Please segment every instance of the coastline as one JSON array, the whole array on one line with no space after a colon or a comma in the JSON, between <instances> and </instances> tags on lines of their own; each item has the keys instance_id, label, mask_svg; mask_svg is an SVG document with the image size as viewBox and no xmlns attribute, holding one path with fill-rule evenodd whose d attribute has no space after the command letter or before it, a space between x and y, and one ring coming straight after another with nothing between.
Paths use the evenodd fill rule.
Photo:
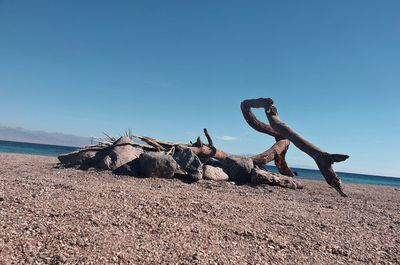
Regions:
<instances>
[{"instance_id":1,"label":"coastline","mask_svg":"<svg viewBox=\"0 0 400 265\"><path fill-rule=\"evenodd\" d=\"M7 154L21 154L38 155L56 157L62 154L69 153L78 150L80 147L67 146L53 145L22 142L8 141L0 140L0 154L4 153ZM337 171L337 172L344 183L366 184L371 185L379 185L400 187L400 177L392 176L355 173ZM296 178L301 180L308 179L310 180L325 181L320 171L316 169L293 167L290 168L298 173ZM278 172L277 168L272 165L267 165L266 167L269 171Z\"/></svg>"},{"instance_id":2,"label":"coastline","mask_svg":"<svg viewBox=\"0 0 400 265\"><path fill-rule=\"evenodd\" d=\"M0 153L0 204L1 208L0 257L5 263L48 263L54 261L62 263L112 263L133 264L175 263L179 262L205 264L213 263L228 264L258 263L299 264L353 264L400 263L399 235L400 227L400 189L396 187L343 183L350 198L342 198L324 182L301 179L305 187L301 190L289 190L271 186L262 187L240 186L227 182L202 181L190 185L179 180L145 179L116 176L108 172L84 171L56 168L57 159L53 157Z\"/></svg>"}]
</instances>

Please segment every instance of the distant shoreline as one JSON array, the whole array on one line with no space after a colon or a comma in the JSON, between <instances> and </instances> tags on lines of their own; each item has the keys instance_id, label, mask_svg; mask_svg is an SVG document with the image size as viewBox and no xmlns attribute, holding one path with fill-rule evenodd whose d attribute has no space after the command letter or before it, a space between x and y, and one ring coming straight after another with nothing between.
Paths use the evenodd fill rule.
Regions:
<instances>
[{"instance_id":1,"label":"distant shoreline","mask_svg":"<svg viewBox=\"0 0 400 265\"><path fill-rule=\"evenodd\" d=\"M56 157L61 154L68 153L78 150L80 147L65 146L48 144L32 143L0 140L0 153L26 154L31 155L39 155L51 157ZM400 178L385 176L361 174L357 173L338 172L344 183L366 184L371 185L400 186ZM297 179L305 179L321 181L325 181L323 177L318 170L301 168L292 167L292 169L298 172ZM267 169L271 171L276 171L276 167L272 165L267 165Z\"/></svg>"},{"instance_id":2,"label":"distant shoreline","mask_svg":"<svg viewBox=\"0 0 400 265\"><path fill-rule=\"evenodd\" d=\"M61 147L74 148L78 149L82 147L75 146L63 145L50 144L46 144L37 142L30 142L16 141L6 140L0 139L0 142L2 142L15 143L24 144L39 145L55 147Z\"/></svg>"},{"instance_id":3,"label":"distant shoreline","mask_svg":"<svg viewBox=\"0 0 400 265\"><path fill-rule=\"evenodd\" d=\"M0 125L0 136L1 140L6 141L25 143L33 143L49 145L64 146L84 146L90 144L91 140L91 137L87 137L68 134L60 132L51 132L36 130L32 130L20 127L9 127Z\"/></svg>"},{"instance_id":4,"label":"distant shoreline","mask_svg":"<svg viewBox=\"0 0 400 265\"><path fill-rule=\"evenodd\" d=\"M56 157L63 153L69 153L79 149L79 147L66 146L46 144L21 142L0 140L0 153L26 154L31 155L39 155L52 157Z\"/></svg>"}]
</instances>

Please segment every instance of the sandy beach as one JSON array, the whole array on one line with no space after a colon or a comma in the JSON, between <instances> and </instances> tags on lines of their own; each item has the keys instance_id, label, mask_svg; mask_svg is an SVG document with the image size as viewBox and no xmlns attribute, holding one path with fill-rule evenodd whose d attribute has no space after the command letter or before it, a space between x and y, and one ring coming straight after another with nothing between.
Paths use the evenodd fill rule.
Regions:
<instances>
[{"instance_id":1,"label":"sandy beach","mask_svg":"<svg viewBox=\"0 0 400 265\"><path fill-rule=\"evenodd\" d=\"M57 158L25 155L0 154L0 264L400 264L400 189L395 187L344 184L349 198L342 198L324 182L303 181L304 190L288 190L277 187L237 185L229 182L201 181L192 185L179 180L145 179L116 176L109 172L83 171L56 167Z\"/></svg>"}]
</instances>

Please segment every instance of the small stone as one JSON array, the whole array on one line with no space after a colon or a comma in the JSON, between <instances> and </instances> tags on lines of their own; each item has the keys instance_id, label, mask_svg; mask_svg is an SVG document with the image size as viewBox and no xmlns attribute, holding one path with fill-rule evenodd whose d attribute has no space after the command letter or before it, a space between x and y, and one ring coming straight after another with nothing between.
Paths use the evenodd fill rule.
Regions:
<instances>
[{"instance_id":1,"label":"small stone","mask_svg":"<svg viewBox=\"0 0 400 265\"><path fill-rule=\"evenodd\" d=\"M226 181L230 178L229 177L224 171L222 168L209 165L204 165L203 168L203 178L208 180L221 181Z\"/></svg>"},{"instance_id":2,"label":"small stone","mask_svg":"<svg viewBox=\"0 0 400 265\"><path fill-rule=\"evenodd\" d=\"M139 176L140 175L139 172L140 171L139 166L138 159L135 159L130 162L125 164L114 170L113 171L114 174L119 175L135 176Z\"/></svg>"},{"instance_id":3,"label":"small stone","mask_svg":"<svg viewBox=\"0 0 400 265\"><path fill-rule=\"evenodd\" d=\"M91 149L83 149L85 150L81 150L74 152L66 154L61 154L63 155L58 156L60 163L66 166L78 166L87 165L88 167L93 165L95 161L95 157L98 151L99 150Z\"/></svg>"},{"instance_id":4,"label":"small stone","mask_svg":"<svg viewBox=\"0 0 400 265\"><path fill-rule=\"evenodd\" d=\"M197 181L203 178L203 171L202 164L199 158L190 148L182 148L184 149L179 149L175 150L175 152L173 156L174 160L178 163L181 169L185 171L190 178L194 181Z\"/></svg>"},{"instance_id":5,"label":"small stone","mask_svg":"<svg viewBox=\"0 0 400 265\"><path fill-rule=\"evenodd\" d=\"M138 161L140 169L140 174L145 177L160 178L172 178L178 170L178 165L176 161L169 155L165 154L161 152L145 152L147 153L142 153L139 157Z\"/></svg>"},{"instance_id":6,"label":"small stone","mask_svg":"<svg viewBox=\"0 0 400 265\"><path fill-rule=\"evenodd\" d=\"M294 189L300 189L302 188L301 184L294 180L293 178L278 174L266 171L258 168L254 168L252 171L251 178L251 182L256 185L261 184L265 184L275 186L280 186L285 188Z\"/></svg>"},{"instance_id":7,"label":"small stone","mask_svg":"<svg viewBox=\"0 0 400 265\"><path fill-rule=\"evenodd\" d=\"M237 182L250 182L251 178L251 170L253 169L254 165L253 160L249 158L240 157L236 156L229 156L224 160L223 165L223 169L228 175L230 180Z\"/></svg>"}]
</instances>

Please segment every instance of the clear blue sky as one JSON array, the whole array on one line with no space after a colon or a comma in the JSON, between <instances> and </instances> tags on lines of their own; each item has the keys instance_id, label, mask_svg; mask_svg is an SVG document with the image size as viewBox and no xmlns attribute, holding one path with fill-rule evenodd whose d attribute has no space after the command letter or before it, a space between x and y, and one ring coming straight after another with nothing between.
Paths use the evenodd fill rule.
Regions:
<instances>
[{"instance_id":1,"label":"clear blue sky","mask_svg":"<svg viewBox=\"0 0 400 265\"><path fill-rule=\"evenodd\" d=\"M346 153L351 156L349 160L335 166L336 170L400 176L400 122L400 1L198 1L0 1L0 125L74 134L85 136L100 135L104 131L118 135L130 127L134 132L164 139L187 141L195 139L206 126L214 136L219 147L233 153L244 154L261 152L273 144L274 140L251 129L244 121L238 104L245 98L271 97L275 100L282 120L326 151ZM314 167L313 161L291 145L288 159L291 165Z\"/></svg>"}]
</instances>

